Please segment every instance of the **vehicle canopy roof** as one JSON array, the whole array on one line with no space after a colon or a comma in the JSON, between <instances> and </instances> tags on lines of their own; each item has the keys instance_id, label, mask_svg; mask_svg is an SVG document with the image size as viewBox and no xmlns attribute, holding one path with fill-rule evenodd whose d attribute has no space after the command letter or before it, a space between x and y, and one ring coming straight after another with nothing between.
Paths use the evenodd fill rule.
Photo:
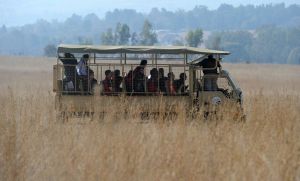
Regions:
<instances>
[{"instance_id":1,"label":"vehicle canopy roof","mask_svg":"<svg viewBox=\"0 0 300 181\"><path fill-rule=\"evenodd\" d=\"M228 55L231 53L227 51L212 50L210 49L200 48L181 46L107 46L85 45L70 45L62 44L58 46L57 53L97 53L101 54L122 53L137 53L142 54L147 53L162 54L207 54L224 55Z\"/></svg>"}]
</instances>

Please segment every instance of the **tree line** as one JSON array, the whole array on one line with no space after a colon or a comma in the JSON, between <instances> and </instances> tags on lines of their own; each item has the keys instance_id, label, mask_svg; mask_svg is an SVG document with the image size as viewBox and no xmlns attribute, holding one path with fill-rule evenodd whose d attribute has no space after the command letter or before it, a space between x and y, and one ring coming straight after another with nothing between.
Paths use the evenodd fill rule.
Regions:
<instances>
[{"instance_id":1,"label":"tree line","mask_svg":"<svg viewBox=\"0 0 300 181\"><path fill-rule=\"evenodd\" d=\"M102 33L101 36L101 44L106 45L153 45L158 42L157 37L157 35L154 30L151 23L147 20L145 20L142 30L139 34L135 32L134 31L131 35L130 28L127 24L125 24L117 23L115 30L114 32L111 28L107 29L107 31Z\"/></svg>"},{"instance_id":2,"label":"tree line","mask_svg":"<svg viewBox=\"0 0 300 181\"><path fill-rule=\"evenodd\" d=\"M203 30L199 28L187 31L183 39L179 41L178 40L174 41L172 45L198 47L204 47L212 49L230 51L232 54L226 57L226 61L233 62L244 62L251 63L249 62L268 63L277 63L300 64L300 27L286 28L271 26L266 26L253 31L246 30L228 31L218 31L212 32L205 41L203 35ZM109 29L101 34L101 44L106 45L161 45L157 38L157 35L153 29L152 25L147 19L140 33L135 32L131 33L130 28L127 24L118 23L115 30ZM55 56L56 50L55 45L47 45L44 50L47 56Z\"/></svg>"},{"instance_id":3,"label":"tree line","mask_svg":"<svg viewBox=\"0 0 300 181\"><path fill-rule=\"evenodd\" d=\"M209 48L216 49L227 50L231 52L231 56L228 56L229 61L234 62L248 62L271 63L279 63L300 64L300 27L288 28L279 27L271 26L266 26L252 31L247 31L243 30L235 31L231 31L215 32L211 34L205 42L205 46Z\"/></svg>"},{"instance_id":4,"label":"tree line","mask_svg":"<svg viewBox=\"0 0 300 181\"><path fill-rule=\"evenodd\" d=\"M127 24L123 24L119 23L116 25L116 29L114 30L110 28L106 31L101 34L101 45L130 45L135 46L137 45L152 46L159 43L157 38L157 34L154 30L151 23L147 20L145 20L142 30L139 34L135 32L131 33L130 28ZM188 31L188 32L183 41L176 42L172 45L182 46L187 45L187 46L196 47L200 46L203 41L203 33L202 29L198 28L197 29ZM53 44L48 44L44 49L44 55L49 56L56 56L56 46ZM79 42L79 44L84 45L92 45L93 43L88 40Z\"/></svg>"},{"instance_id":5,"label":"tree line","mask_svg":"<svg viewBox=\"0 0 300 181\"><path fill-rule=\"evenodd\" d=\"M300 38L299 32L300 18L300 6L296 5L286 6L282 4L254 6L250 5L236 7L226 4L222 4L217 10L209 10L204 6L197 6L193 9L188 11L181 10L171 11L164 9L153 8L150 13L145 14L128 9L121 10L117 9L106 13L105 17L101 20L96 14L90 14L85 16L73 15L64 22L40 20L33 24L30 24L19 27L12 27L0 26L0 54L17 55L43 55L46 50L50 52L52 48L61 43L92 44L121 45L121 44L132 45L148 45L152 44L161 45L176 45L205 46L209 48L222 49L231 51L233 53L229 57L231 61L247 61L271 63L297 63L297 58L299 50L299 46L296 40ZM184 35L184 37L174 39L171 43L159 38L159 30L166 30L172 34L176 34L177 37ZM210 36L203 38L205 32L209 32ZM277 50L275 54L273 50Z\"/></svg>"}]
</instances>

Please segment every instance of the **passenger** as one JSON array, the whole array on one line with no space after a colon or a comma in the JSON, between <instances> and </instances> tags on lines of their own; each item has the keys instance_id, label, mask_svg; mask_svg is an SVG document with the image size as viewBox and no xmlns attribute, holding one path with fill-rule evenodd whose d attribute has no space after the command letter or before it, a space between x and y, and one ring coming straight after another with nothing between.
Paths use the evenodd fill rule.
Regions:
<instances>
[{"instance_id":1,"label":"passenger","mask_svg":"<svg viewBox=\"0 0 300 181\"><path fill-rule=\"evenodd\" d=\"M112 84L112 74L111 70L106 70L105 73L105 78L102 82L103 88L103 94L106 95L111 95L113 91Z\"/></svg>"},{"instance_id":2,"label":"passenger","mask_svg":"<svg viewBox=\"0 0 300 181\"><path fill-rule=\"evenodd\" d=\"M88 74L88 68L87 63L89 59L89 55L88 54L84 54L80 60L76 67L77 73L80 76L87 76Z\"/></svg>"},{"instance_id":3,"label":"passenger","mask_svg":"<svg viewBox=\"0 0 300 181\"><path fill-rule=\"evenodd\" d=\"M126 76L125 78L126 92L130 93L133 92L133 85L132 87L133 81L133 72L131 69Z\"/></svg>"},{"instance_id":4,"label":"passenger","mask_svg":"<svg viewBox=\"0 0 300 181\"><path fill-rule=\"evenodd\" d=\"M204 90L209 91L217 91L217 76L218 74L217 67L221 67L220 63L215 58L214 59L212 54L209 54L207 58L196 64L196 65L201 66L203 67L204 81Z\"/></svg>"},{"instance_id":5,"label":"passenger","mask_svg":"<svg viewBox=\"0 0 300 181\"><path fill-rule=\"evenodd\" d=\"M70 53L66 53L65 52L64 57L60 57L60 59L64 66L64 73L65 77L63 81L64 86L64 90L67 91L77 91L75 90L76 78L76 70L77 60L74 56L74 55Z\"/></svg>"},{"instance_id":6,"label":"passenger","mask_svg":"<svg viewBox=\"0 0 300 181\"><path fill-rule=\"evenodd\" d=\"M168 78L164 76L164 69L163 68L159 68L159 88L162 93L166 93L167 92L166 89L165 83L167 79Z\"/></svg>"},{"instance_id":7,"label":"passenger","mask_svg":"<svg viewBox=\"0 0 300 181\"><path fill-rule=\"evenodd\" d=\"M159 92L158 85L158 70L155 68L153 68L150 72L151 77L150 78L149 80L148 78L147 85L148 92L153 93L157 93Z\"/></svg>"},{"instance_id":8,"label":"passenger","mask_svg":"<svg viewBox=\"0 0 300 181\"><path fill-rule=\"evenodd\" d=\"M79 80L79 86L81 87L79 87L81 91L84 91L84 93L87 93L88 89L88 80L89 80L88 76L88 72L89 68L88 69L87 63L89 59L89 55L88 54L84 54L79 62L76 67L77 72Z\"/></svg>"},{"instance_id":9,"label":"passenger","mask_svg":"<svg viewBox=\"0 0 300 181\"><path fill-rule=\"evenodd\" d=\"M121 77L120 74L120 70L116 69L113 73L113 79L112 77L113 83L113 88L114 92L119 93L117 92L122 92L122 88L120 87L122 83L123 79L122 75Z\"/></svg>"},{"instance_id":10,"label":"passenger","mask_svg":"<svg viewBox=\"0 0 300 181\"><path fill-rule=\"evenodd\" d=\"M174 82L174 77L175 77L173 73L174 72L169 72L168 74L168 78L165 83L166 87L166 88L168 95L176 95L176 90Z\"/></svg>"},{"instance_id":11,"label":"passenger","mask_svg":"<svg viewBox=\"0 0 300 181\"><path fill-rule=\"evenodd\" d=\"M145 90L146 84L145 86L146 82L145 72L144 74L144 72L147 65L147 60L143 59L145 60L141 60L140 65L136 67L134 71L133 72L133 84L134 84L133 86L134 92L140 93L145 92L146 88Z\"/></svg>"},{"instance_id":12,"label":"passenger","mask_svg":"<svg viewBox=\"0 0 300 181\"><path fill-rule=\"evenodd\" d=\"M185 73L181 73L180 76L180 78L174 81L175 86L176 88L176 92L179 93L184 93L188 87L189 86L185 86L185 81L187 78L187 77Z\"/></svg>"},{"instance_id":13,"label":"passenger","mask_svg":"<svg viewBox=\"0 0 300 181\"><path fill-rule=\"evenodd\" d=\"M94 92L94 90L97 84L97 81L94 77L94 71L90 69L89 71L89 75L90 89L93 94Z\"/></svg>"}]
</instances>

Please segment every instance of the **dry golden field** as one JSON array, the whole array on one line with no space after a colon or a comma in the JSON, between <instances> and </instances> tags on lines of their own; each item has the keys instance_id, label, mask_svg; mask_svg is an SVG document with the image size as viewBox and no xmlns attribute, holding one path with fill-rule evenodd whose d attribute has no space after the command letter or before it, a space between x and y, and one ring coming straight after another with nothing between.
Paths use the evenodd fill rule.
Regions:
<instances>
[{"instance_id":1,"label":"dry golden field","mask_svg":"<svg viewBox=\"0 0 300 181\"><path fill-rule=\"evenodd\" d=\"M222 119L205 121L201 118L190 120L182 113L172 125L161 121L144 124L137 123L137 119L127 119L114 115L116 111L102 121L89 121L79 120L72 122L62 123L56 120L56 114L54 108L54 94L52 90L52 65L55 59L21 57L0 57L0 180L99 180L209 180L222 180L239 181L243 180L278 181L300 180L300 66L284 65L224 64L224 69L228 69L243 89L245 98L245 110L248 120L244 123L233 121L231 117L225 113Z\"/></svg>"}]
</instances>

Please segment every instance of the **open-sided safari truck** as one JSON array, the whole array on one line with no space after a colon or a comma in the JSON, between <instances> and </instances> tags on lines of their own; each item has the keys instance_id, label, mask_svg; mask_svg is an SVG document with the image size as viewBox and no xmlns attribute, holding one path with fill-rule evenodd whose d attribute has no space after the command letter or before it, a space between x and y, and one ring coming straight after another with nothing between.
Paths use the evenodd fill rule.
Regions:
<instances>
[{"instance_id":1,"label":"open-sided safari truck","mask_svg":"<svg viewBox=\"0 0 300 181\"><path fill-rule=\"evenodd\" d=\"M241 107L243 98L241 89L236 84L227 71L217 66L220 61L222 56L230 54L226 51L221 51L198 48L175 46L100 46L78 45L60 45L58 48L57 64L53 66L53 90L56 94L56 108L63 113L67 112L80 115L87 115L96 113L121 112L133 110L147 115L153 113L158 115L162 111L174 111L179 104L183 106L186 111L194 110L208 112L211 106L221 105L226 102L230 102ZM213 68L204 68L201 64L202 60L207 60L207 56L213 56L216 62ZM218 69L218 74L202 74L205 69L209 70ZM209 83L205 80L213 80L217 82ZM207 84L213 84L211 88L207 87Z\"/></svg>"}]
</instances>

